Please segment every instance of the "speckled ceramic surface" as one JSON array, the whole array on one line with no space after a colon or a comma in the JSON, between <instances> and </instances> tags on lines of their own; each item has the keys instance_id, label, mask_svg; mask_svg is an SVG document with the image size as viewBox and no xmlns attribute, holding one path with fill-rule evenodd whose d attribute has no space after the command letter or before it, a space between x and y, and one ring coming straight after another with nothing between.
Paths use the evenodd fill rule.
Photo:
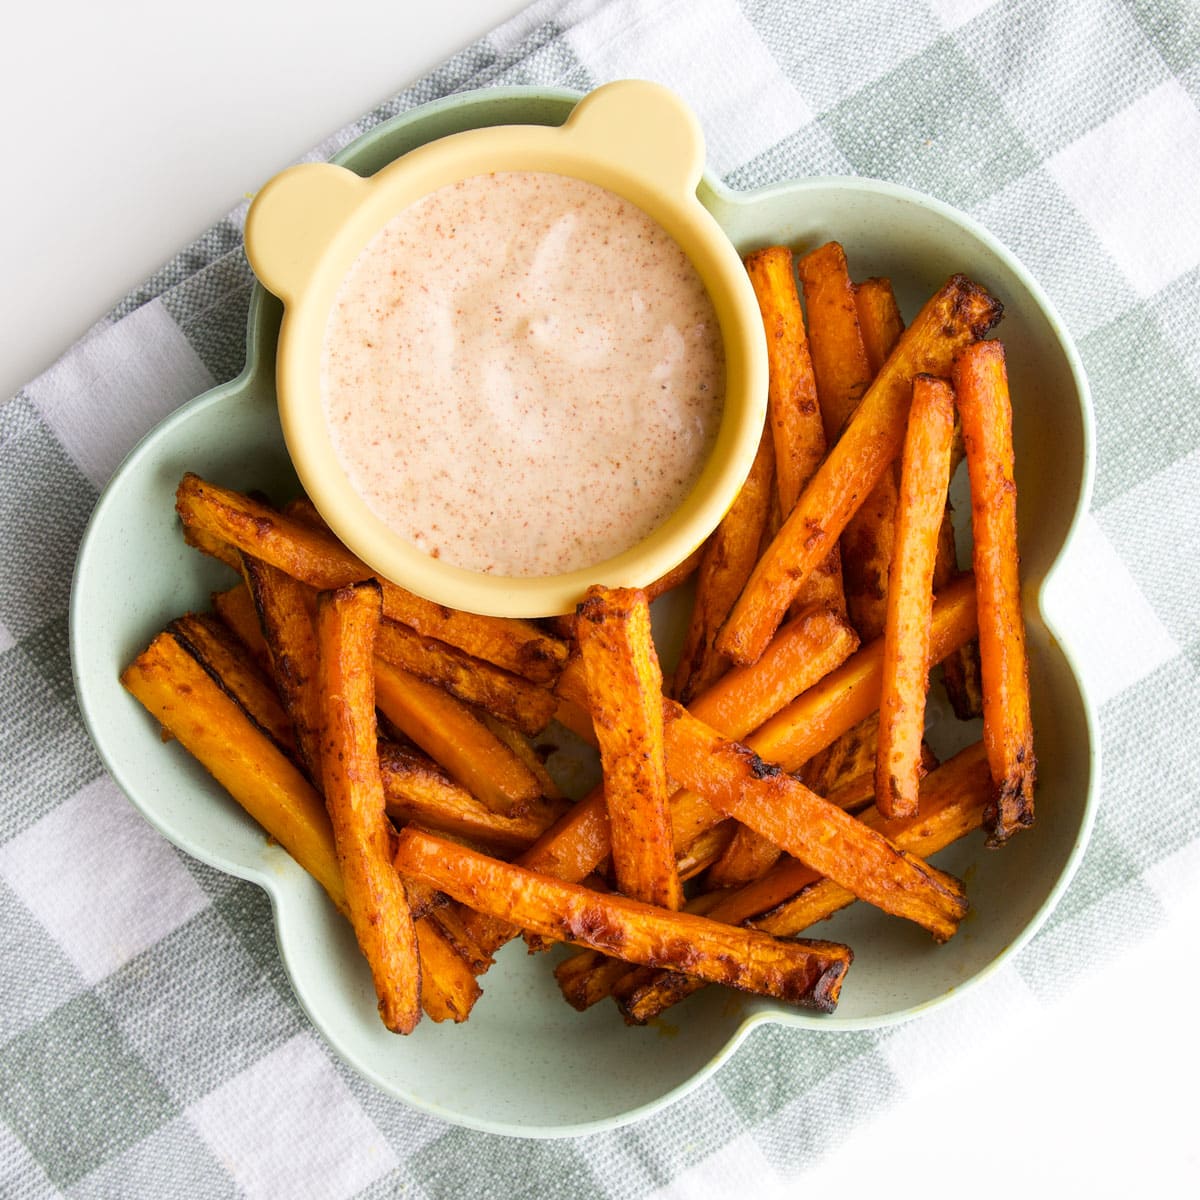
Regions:
<instances>
[{"instance_id":1,"label":"speckled ceramic surface","mask_svg":"<svg viewBox=\"0 0 1200 1200\"><path fill-rule=\"evenodd\" d=\"M1085 384L1075 353L1039 289L1007 252L957 213L903 189L862 180L813 179L737 195L705 179L699 196L741 251L779 240L804 248L836 236L845 245L855 277L889 274L907 316L952 271L964 271L1000 296L1008 313L998 332L1007 345L1014 402L1024 585L1040 770L1037 826L1002 851L985 851L979 834L937 856L936 863L966 878L973 911L952 943L939 948L915 928L857 905L821 927L820 935L848 941L857 953L836 1015L820 1016L707 988L648 1029L627 1029L611 1004L580 1015L562 1003L546 960L509 945L484 980L484 996L464 1026L422 1024L410 1039L389 1035L378 1021L370 979L349 929L313 882L175 745L161 743L151 719L118 685L118 673L175 614L206 604L209 591L229 581L224 569L183 546L173 509L173 492L184 470L284 498L296 488L276 414L273 378L278 305L261 293L253 304L248 367L238 379L199 398L162 424L131 454L98 504L78 560L72 608L72 648L79 701L104 760L130 798L164 835L191 855L261 885L272 899L280 952L301 1003L334 1050L382 1089L432 1114L476 1128L524 1136L556 1136L599 1130L643 1115L703 1080L761 1022L780 1021L837 1032L909 1018L953 998L1027 940L1056 902L1076 865L1089 832L1098 767L1091 715L1070 660L1070 617L1057 606L1054 570L1088 501L1093 440ZM459 97L401 116L348 149L341 160L364 175L433 137L486 124L563 121L576 98L568 93L497 90ZM944 753L979 734L940 720L935 708L931 738ZM679 610L656 614L668 640Z\"/></svg>"}]
</instances>

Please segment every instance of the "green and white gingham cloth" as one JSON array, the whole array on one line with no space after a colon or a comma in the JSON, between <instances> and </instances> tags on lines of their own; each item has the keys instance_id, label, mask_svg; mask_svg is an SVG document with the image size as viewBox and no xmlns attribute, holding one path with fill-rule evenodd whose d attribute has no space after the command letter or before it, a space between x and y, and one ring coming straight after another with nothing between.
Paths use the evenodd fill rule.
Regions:
<instances>
[{"instance_id":1,"label":"green and white gingham cloth","mask_svg":"<svg viewBox=\"0 0 1200 1200\"><path fill-rule=\"evenodd\" d=\"M278 959L266 896L179 854L144 822L104 772L75 707L68 659L67 602L76 547L101 488L133 443L177 406L240 370L251 276L240 246L244 204L164 267L0 410L0 1195L7 1197L492 1197L698 1197L798 1179L860 1123L877 1119L939 1064L924 1023L831 1037L774 1027L756 1034L714 1078L651 1122L575 1141L521 1143L455 1129L387 1098L340 1065L298 1010ZM944 1033L972 1014L1047 1006L1099 965L1165 928L1200 881L1200 336L1200 13L1193 0L926 0L673 0L543 0L312 152L324 158L382 120L453 90L527 82L587 89L614 77L644 76L669 84L693 104L706 131L712 167L736 188L810 174L860 174L908 184L965 209L1015 251L1047 289L1078 343L1094 391L1099 457L1095 496L1067 582L1078 604L1075 645L1099 714L1106 769L1095 836L1077 878L1044 931L996 976L937 1019ZM1178 952L1196 954L1195 931L1179 930ZM1171 1008L1190 1014L1194 996L1175 996Z\"/></svg>"}]
</instances>

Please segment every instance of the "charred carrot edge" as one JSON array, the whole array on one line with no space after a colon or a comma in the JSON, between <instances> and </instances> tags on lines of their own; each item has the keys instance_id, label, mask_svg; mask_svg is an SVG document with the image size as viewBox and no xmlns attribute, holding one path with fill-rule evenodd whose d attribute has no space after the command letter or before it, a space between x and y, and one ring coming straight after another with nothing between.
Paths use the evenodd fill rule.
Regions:
<instances>
[{"instance_id":1,"label":"charred carrot edge","mask_svg":"<svg viewBox=\"0 0 1200 1200\"><path fill-rule=\"evenodd\" d=\"M934 771L923 782L919 817L887 822L873 808L863 815L863 821L887 836L900 850L928 857L980 827L990 790L990 783L982 744L968 747ZM853 894L790 858L761 880L723 898L709 912L710 919L736 923L746 922L780 936L794 936L853 902ZM643 972L636 978L630 973L611 985L627 1021L641 1025L704 986L703 982L677 972ZM603 982L580 979L578 986L597 991Z\"/></svg>"},{"instance_id":2,"label":"charred carrot edge","mask_svg":"<svg viewBox=\"0 0 1200 1200\"><path fill-rule=\"evenodd\" d=\"M209 614L190 613L173 621L167 628L222 687L234 696L252 719L292 758L298 755L293 727L273 684L261 671L251 654L221 620Z\"/></svg>"},{"instance_id":3,"label":"charred carrot edge","mask_svg":"<svg viewBox=\"0 0 1200 1200\"><path fill-rule=\"evenodd\" d=\"M672 831L667 807L668 787L663 750L662 677L651 633L649 606L644 593L636 589L615 589L593 586L577 609L577 635L586 678L590 710L599 745L609 818L613 865L618 889L627 896L670 909L681 908L683 896L675 861Z\"/></svg>"},{"instance_id":4,"label":"charred carrot edge","mask_svg":"<svg viewBox=\"0 0 1200 1200\"><path fill-rule=\"evenodd\" d=\"M920 374L914 378L912 407L902 455L899 501L896 516L895 552L889 582L882 668L875 794L877 807L888 818L908 817L916 813L929 668L929 648L935 559L949 481L950 451L954 420L954 396L947 381Z\"/></svg>"},{"instance_id":5,"label":"charred carrot edge","mask_svg":"<svg viewBox=\"0 0 1200 1200\"><path fill-rule=\"evenodd\" d=\"M376 643L378 657L448 691L462 701L477 706L531 736L541 733L554 716L556 701L549 690L435 639L423 636L408 626L395 621L384 620Z\"/></svg>"},{"instance_id":6,"label":"charred carrot edge","mask_svg":"<svg viewBox=\"0 0 1200 1200\"><path fill-rule=\"evenodd\" d=\"M372 581L319 594L316 627L319 652L318 687L325 721L321 755L324 789L351 921L361 950L370 966L383 1022L392 1032L411 1033L420 1018L421 974L417 937L405 889L390 860L390 833L378 760L373 664L375 636L381 616L381 590Z\"/></svg>"},{"instance_id":7,"label":"charred carrot edge","mask_svg":"<svg viewBox=\"0 0 1200 1200\"><path fill-rule=\"evenodd\" d=\"M231 589L212 593L211 602L217 615L245 647L263 675L270 680L273 674L269 651L263 637L253 599L244 580Z\"/></svg>"},{"instance_id":8,"label":"charred carrot edge","mask_svg":"<svg viewBox=\"0 0 1200 1200\"><path fill-rule=\"evenodd\" d=\"M890 279L873 276L854 285L854 297L860 332L871 376L878 374L904 330L904 324Z\"/></svg>"},{"instance_id":9,"label":"charred carrot edge","mask_svg":"<svg viewBox=\"0 0 1200 1200\"><path fill-rule=\"evenodd\" d=\"M162 634L124 672L120 681L165 729L212 774L233 799L324 889L337 909L346 915L346 898L329 819L321 796L300 771L251 720L238 704L171 634ZM448 1014L462 1020L480 991L474 977L461 957L447 955L436 932L422 938L422 1001L431 1018L438 1021ZM424 922L417 923L424 935Z\"/></svg>"},{"instance_id":10,"label":"charred carrot edge","mask_svg":"<svg viewBox=\"0 0 1200 1200\"><path fill-rule=\"evenodd\" d=\"M898 486L898 472L893 468L884 471L859 510L850 518L840 540L847 609L852 622L865 641L882 635L886 618L886 598L890 566L893 554L894 521ZM904 324L889 281L885 279L866 280L854 289L860 331L872 379L877 374L903 332Z\"/></svg>"},{"instance_id":11,"label":"charred carrot edge","mask_svg":"<svg viewBox=\"0 0 1200 1200\"><path fill-rule=\"evenodd\" d=\"M541 796L539 781L504 742L495 735L467 706L444 690L377 658L374 673L377 705L387 721L427 753L487 807L506 816L516 816Z\"/></svg>"},{"instance_id":12,"label":"charred carrot edge","mask_svg":"<svg viewBox=\"0 0 1200 1200\"><path fill-rule=\"evenodd\" d=\"M777 765L766 762L746 746L722 737L674 702L664 700L665 734L671 775L702 796L716 809L743 822L785 851L887 912L919 923L942 942L952 936L966 911L965 893L960 881L901 851L853 817L815 795Z\"/></svg>"},{"instance_id":13,"label":"charred carrot edge","mask_svg":"<svg viewBox=\"0 0 1200 1200\"><path fill-rule=\"evenodd\" d=\"M317 588L335 588L372 577L373 573L326 530L290 517L237 492L205 481L187 472L176 491L176 507L186 533L222 540ZM381 580L384 615L536 683L552 683L566 657L566 644L549 636L527 621L465 613L427 601L388 581Z\"/></svg>"},{"instance_id":14,"label":"charred carrot edge","mask_svg":"<svg viewBox=\"0 0 1200 1200\"><path fill-rule=\"evenodd\" d=\"M774 445L769 428L764 428L757 453L743 486L728 513L705 544L698 572L694 603L673 683L673 694L685 706L718 679L729 664L714 648L714 639L750 575L757 560L770 512L774 486Z\"/></svg>"},{"instance_id":15,"label":"charred carrot edge","mask_svg":"<svg viewBox=\"0 0 1200 1200\"><path fill-rule=\"evenodd\" d=\"M817 565L828 556L849 520L901 448L911 396L911 378L918 373L945 374L956 351L985 334L999 318L1002 306L981 288L961 276L953 276L928 303L905 333L864 397L845 431L819 468L754 571L716 640L716 648L740 665L754 662L762 653L787 610Z\"/></svg>"},{"instance_id":16,"label":"charred carrot edge","mask_svg":"<svg viewBox=\"0 0 1200 1200\"><path fill-rule=\"evenodd\" d=\"M272 666L272 675L294 729L301 757L314 783L322 787L321 745L323 716L316 686L318 663L316 634L309 606L311 592L301 583L283 571L250 555L241 554L242 574L253 601Z\"/></svg>"},{"instance_id":17,"label":"charred carrot edge","mask_svg":"<svg viewBox=\"0 0 1200 1200\"><path fill-rule=\"evenodd\" d=\"M796 771L843 733L878 710L882 672L883 640L877 639L857 651L847 661L766 722L745 740L756 753L790 771ZM977 634L974 576L967 573L935 597L931 618L930 641L930 662L935 663Z\"/></svg>"},{"instance_id":18,"label":"charred carrot edge","mask_svg":"<svg viewBox=\"0 0 1200 1200\"><path fill-rule=\"evenodd\" d=\"M852 958L849 948L832 943L786 941L756 932L723 925L692 915L663 909L617 895L605 895L492 859L410 827L399 834L395 858L396 870L447 891L454 899L537 933L654 966L682 966L703 979L829 1011L836 1005L841 983Z\"/></svg>"},{"instance_id":19,"label":"charred carrot edge","mask_svg":"<svg viewBox=\"0 0 1200 1200\"><path fill-rule=\"evenodd\" d=\"M864 394L874 374L869 364L860 328L854 288L850 278L843 246L834 241L825 244L797 259L797 271L803 290L812 365L826 440L829 445L833 444Z\"/></svg>"},{"instance_id":20,"label":"charred carrot edge","mask_svg":"<svg viewBox=\"0 0 1200 1200\"><path fill-rule=\"evenodd\" d=\"M1003 345L994 341L978 344L960 355L954 365L954 380L963 429L971 491L974 566L979 610L979 642L983 695L984 739L997 796L987 818L990 845L1000 845L1018 830L1034 823L1033 804L1036 773L1023 613L1021 607L1011 408Z\"/></svg>"}]
</instances>

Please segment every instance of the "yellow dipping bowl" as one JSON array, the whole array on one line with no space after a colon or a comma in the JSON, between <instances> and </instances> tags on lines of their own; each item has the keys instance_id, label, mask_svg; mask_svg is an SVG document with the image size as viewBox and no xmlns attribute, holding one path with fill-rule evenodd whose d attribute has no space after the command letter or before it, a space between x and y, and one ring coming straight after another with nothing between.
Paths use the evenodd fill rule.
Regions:
<instances>
[{"instance_id":1,"label":"yellow dipping bowl","mask_svg":"<svg viewBox=\"0 0 1200 1200\"><path fill-rule=\"evenodd\" d=\"M767 386L766 346L756 300L735 247L695 194L704 166L704 141L696 116L670 90L646 81L628 80L608 84L583 97L562 127L502 126L459 133L417 148L367 179L333 164L305 164L281 172L259 192L248 213L245 238L250 263L265 287L281 299L285 310L278 343L276 377L281 423L288 451L304 489L336 535L376 573L438 603L496 616L537 617L572 611L590 584L645 587L684 560L720 522L749 472L765 419ZM559 576L513 578L468 570L433 558L402 538L370 509L339 462L327 425L321 389L321 355L327 321L340 287L361 251L392 217L434 190L473 176L499 171L535 171L570 176L604 187L637 205L678 243L700 276L716 311L725 358L726 384L723 413L714 447L695 485L678 509L645 539L616 556Z\"/></svg>"}]
</instances>

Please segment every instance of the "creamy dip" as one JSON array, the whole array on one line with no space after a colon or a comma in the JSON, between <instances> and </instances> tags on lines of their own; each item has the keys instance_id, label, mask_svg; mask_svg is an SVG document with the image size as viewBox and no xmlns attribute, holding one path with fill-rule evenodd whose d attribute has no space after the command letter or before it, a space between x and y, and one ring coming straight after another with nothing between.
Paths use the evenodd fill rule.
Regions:
<instances>
[{"instance_id":1,"label":"creamy dip","mask_svg":"<svg viewBox=\"0 0 1200 1200\"><path fill-rule=\"evenodd\" d=\"M471 570L515 577L543 577L597 564L643 540L673 512L692 488L714 443L723 407L724 363L715 312L696 270L670 235L631 202L594 184L546 172L510 172L475 176L437 190L395 216L361 252L340 287L325 330L321 372L322 396L337 455L354 489L389 527L432 556Z\"/></svg>"}]
</instances>

